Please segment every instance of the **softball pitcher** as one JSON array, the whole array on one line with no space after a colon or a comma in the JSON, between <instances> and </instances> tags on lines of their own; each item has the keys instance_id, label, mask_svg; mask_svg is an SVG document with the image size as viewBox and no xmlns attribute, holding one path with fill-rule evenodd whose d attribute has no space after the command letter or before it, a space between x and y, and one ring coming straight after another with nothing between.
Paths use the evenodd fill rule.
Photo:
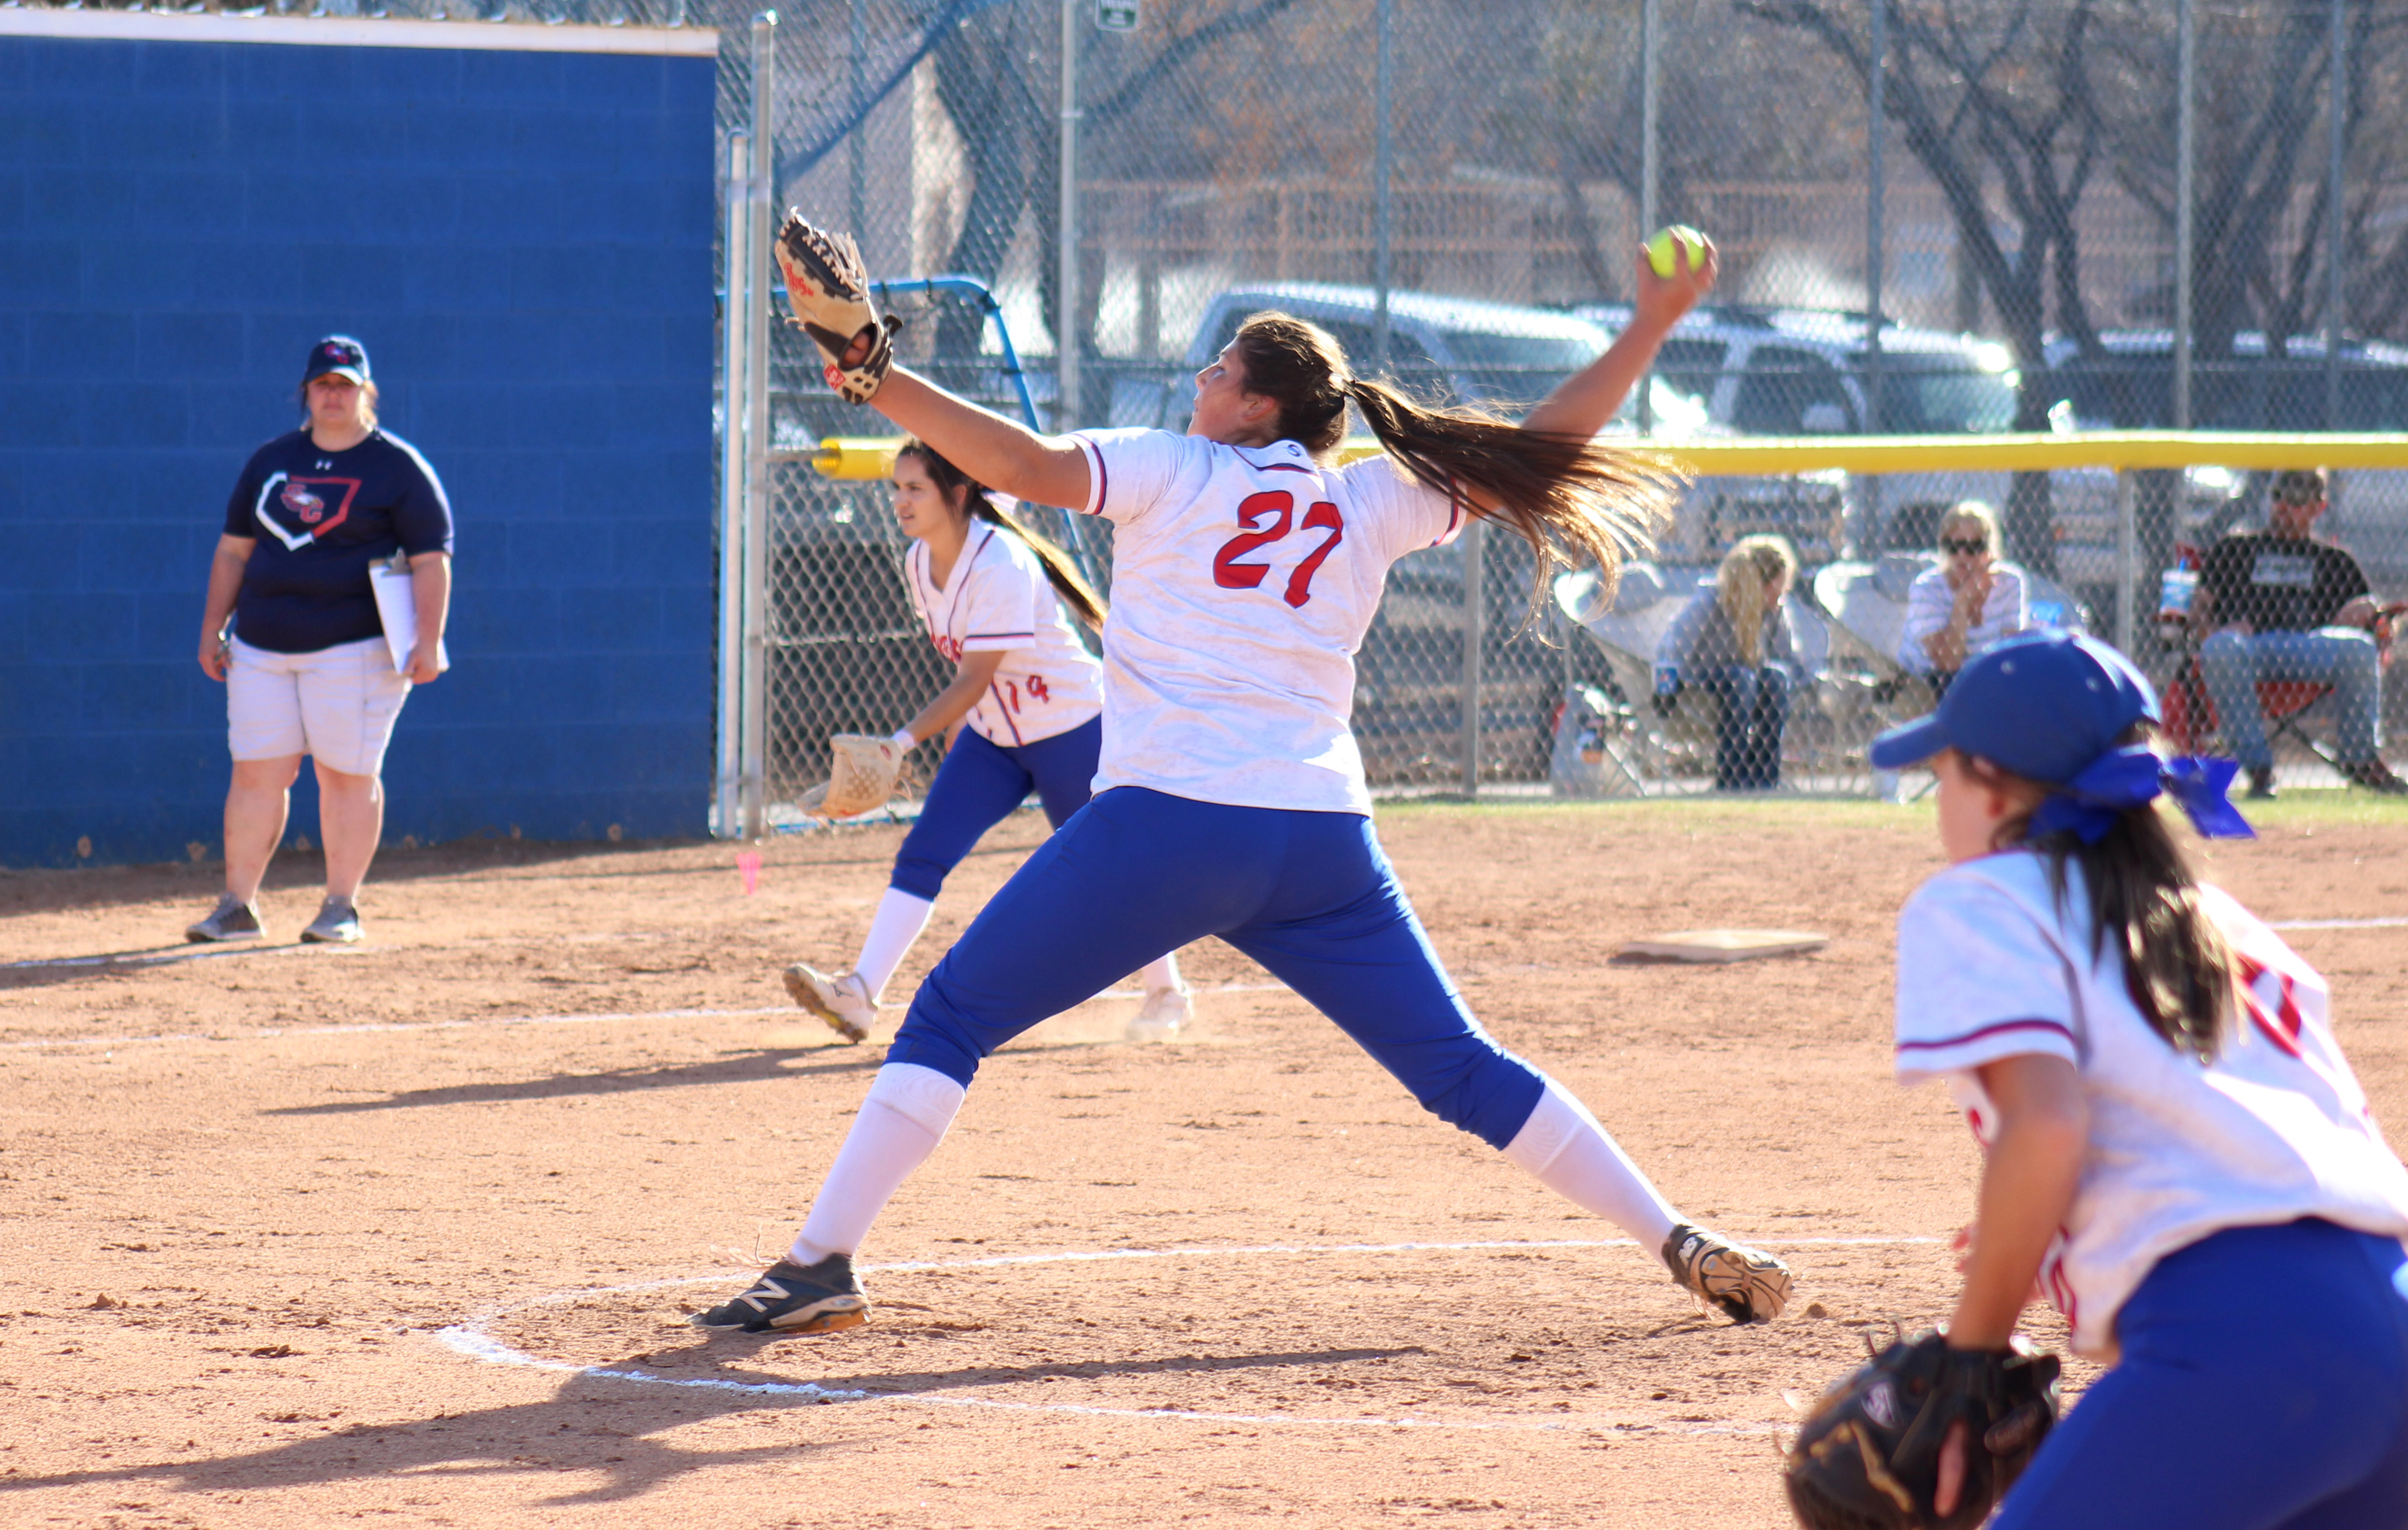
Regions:
<instances>
[{"instance_id":1,"label":"softball pitcher","mask_svg":"<svg viewBox=\"0 0 2408 1530\"><path fill-rule=\"evenodd\" d=\"M1946 1078L1987 1154L1964 1281L1945 1339L1957 1350L2003 1352L2034 1284L2070 1320L2073 1350L2114 1366L2074 1407L2008 1493L1995 1530L2180 1525L2188 1530L2399 1530L2408 1517L2408 1171L2386 1145L2331 1031L2326 981L2236 900L2195 879L2155 803L2169 790L2207 833L2250 832L2225 799L2231 762L2166 761L2148 746L2158 711L2146 681L2113 650L2086 638L2055 634L2010 641L1964 666L1938 713L1878 740L1873 761L1887 770L1933 760L1942 843L1952 864L1915 892L1899 917L1896 1063L1901 1079ZM1980 1439L1960 1435L1941 1454L1935 1512L1975 1523L1984 1506L1956 1504L1953 1484L1987 1481Z\"/></svg>"},{"instance_id":2,"label":"softball pitcher","mask_svg":"<svg viewBox=\"0 0 2408 1530\"><path fill-rule=\"evenodd\" d=\"M1396 559L1453 539L1471 514L1507 526L1539 551L1540 570L1594 557L1611 579L1627 545L1642 545L1670 496L1660 469L1593 440L1674 321L1711 285L1713 263L1662 280L1640 267L1638 317L1610 351L1564 384L1521 426L1425 409L1387 385L1355 378L1327 333L1286 315L1257 314L1198 376L1190 434L1117 429L1042 438L894 367L848 240L832 241L791 217L779 240L797 313L830 357L828 377L1001 491L1103 516L1114 525L1114 604L1103 632L1106 702L1097 795L1025 862L923 983L790 1253L746 1291L692 1320L700 1327L819 1332L858 1324L868 1309L851 1262L880 1209L943 1137L982 1060L1022 1031L1144 962L1207 934L1221 935L1333 1019L1438 1116L1502 1150L1509 1162L1657 1249L1683 1286L1740 1321L1770 1320L1786 1301L1791 1277L1778 1261L1687 1224L1570 1091L1493 1041L1445 973L1375 839L1361 758L1347 724L1355 653ZM1388 451L1343 469L1333 464L1351 404Z\"/></svg>"},{"instance_id":3,"label":"softball pitcher","mask_svg":"<svg viewBox=\"0 0 2408 1530\"><path fill-rule=\"evenodd\" d=\"M991 829L1035 791L1056 830L1089 799L1102 735L1102 670L1071 626L1070 616L1100 628L1105 605L1065 554L994 501L987 491L923 442L910 441L898 451L893 475L895 514L910 545L903 575L915 612L938 651L957 665L955 679L890 740L897 759L919 743L963 725L939 770L915 825L907 836L853 971L830 974L801 963L787 968L783 981L794 999L852 1042L866 1040L887 981L924 928L946 876ZM1161 1041L1175 1037L1192 1016L1192 997L1169 954L1143 969L1144 1003L1127 1029L1130 1040Z\"/></svg>"}]
</instances>

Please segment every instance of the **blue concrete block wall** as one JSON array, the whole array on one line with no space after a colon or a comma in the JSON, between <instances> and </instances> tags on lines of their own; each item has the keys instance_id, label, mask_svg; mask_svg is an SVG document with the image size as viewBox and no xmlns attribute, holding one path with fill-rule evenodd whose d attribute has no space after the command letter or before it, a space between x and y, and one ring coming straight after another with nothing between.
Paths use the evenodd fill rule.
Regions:
<instances>
[{"instance_id":1,"label":"blue concrete block wall","mask_svg":"<svg viewBox=\"0 0 2408 1530\"><path fill-rule=\"evenodd\" d=\"M418 446L443 478L458 524L451 672L410 699L387 760L387 843L492 833L542 839L693 835L706 830L712 732L713 62L707 58L0 36L0 865L61 865L218 856L227 769L222 692L195 664L206 571L235 478L252 449L299 422L295 388L309 343L330 330L359 336L371 350L385 427ZM313 805L297 795L292 834L317 837Z\"/></svg>"}]
</instances>

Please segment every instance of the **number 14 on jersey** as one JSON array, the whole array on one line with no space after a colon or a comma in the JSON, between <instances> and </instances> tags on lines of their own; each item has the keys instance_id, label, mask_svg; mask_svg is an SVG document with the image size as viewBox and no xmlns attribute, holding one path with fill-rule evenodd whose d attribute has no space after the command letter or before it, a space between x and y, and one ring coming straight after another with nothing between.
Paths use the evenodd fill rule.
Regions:
<instances>
[{"instance_id":1,"label":"number 14 on jersey","mask_svg":"<svg viewBox=\"0 0 2408 1530\"><path fill-rule=\"evenodd\" d=\"M1283 598L1291 607L1301 608L1312 599L1311 585L1322 565L1343 540L1344 527L1337 505L1318 500L1308 507L1299 524L1294 522L1295 499L1287 491L1264 491L1247 497L1238 505L1237 519L1242 530L1220 547L1213 559L1214 581L1221 588L1250 589L1257 588L1271 570L1268 564L1240 561L1246 556L1288 537L1292 529L1327 533L1297 565L1287 579Z\"/></svg>"}]
</instances>

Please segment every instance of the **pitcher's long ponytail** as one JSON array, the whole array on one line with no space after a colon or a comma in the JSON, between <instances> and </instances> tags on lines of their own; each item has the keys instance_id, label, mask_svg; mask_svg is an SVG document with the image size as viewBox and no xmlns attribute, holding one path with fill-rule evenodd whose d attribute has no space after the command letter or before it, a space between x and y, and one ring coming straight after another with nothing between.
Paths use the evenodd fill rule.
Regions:
<instances>
[{"instance_id":1,"label":"pitcher's long ponytail","mask_svg":"<svg viewBox=\"0 0 2408 1530\"><path fill-rule=\"evenodd\" d=\"M1054 590L1080 620L1100 629L1108 612L1105 600L1082 576L1068 552L994 502L988 490L923 441L912 438L897 449L896 457L910 456L922 464L939 491L949 496L955 487L964 490L967 513L1000 527L1022 541L1034 553Z\"/></svg>"},{"instance_id":2,"label":"pitcher's long ponytail","mask_svg":"<svg viewBox=\"0 0 2408 1530\"><path fill-rule=\"evenodd\" d=\"M1316 325L1283 313L1265 312L1249 317L1234 337L1248 390L1280 404L1283 434L1321 457L1340 444L1350 401L1397 465L1417 481L1441 492L1463 496L1470 512L1513 529L1537 554L1531 609L1544 602L1554 572L1595 562L1610 598L1625 558L1650 553L1686 476L1670 462L1649 454L1605 446L1586 438L1526 429L1467 408L1433 410L1387 383L1355 378L1335 339ZM1473 490L1496 502L1484 508L1469 497Z\"/></svg>"}]
</instances>

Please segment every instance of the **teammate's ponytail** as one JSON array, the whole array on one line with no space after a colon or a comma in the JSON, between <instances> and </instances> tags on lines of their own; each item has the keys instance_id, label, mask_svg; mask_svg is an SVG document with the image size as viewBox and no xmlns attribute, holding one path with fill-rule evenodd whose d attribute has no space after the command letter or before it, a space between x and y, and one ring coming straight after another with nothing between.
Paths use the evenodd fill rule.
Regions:
<instances>
[{"instance_id":1,"label":"teammate's ponytail","mask_svg":"<svg viewBox=\"0 0 2408 1530\"><path fill-rule=\"evenodd\" d=\"M2229 943L2202 907L2197 876L2155 800L2122 811L2095 844L2070 829L2032 836L2028 811L2001 821L1996 843L2000 847L2020 844L2042 857L2060 902L2068 895L2068 865L2079 866L2092 905L2091 948L2094 960L2112 943L2122 959L2128 995L2146 1022L2173 1047L2206 1062L2216 1057L2236 1012L2236 965ZM2037 798L2048 788L2023 781L1984 760L1968 758L1965 768L1977 778ZM2149 743L2155 728L2144 720L2117 740L2118 746Z\"/></svg>"},{"instance_id":2,"label":"teammate's ponytail","mask_svg":"<svg viewBox=\"0 0 2408 1530\"><path fill-rule=\"evenodd\" d=\"M1059 597L1084 624L1100 629L1108 611L1105 600L1082 575L1067 552L993 501L990 492L925 443L913 438L897 449L897 458L910 456L923 467L940 494L950 500L955 489L962 491L966 514L998 526L1018 538L1033 552Z\"/></svg>"},{"instance_id":3,"label":"teammate's ponytail","mask_svg":"<svg viewBox=\"0 0 2408 1530\"><path fill-rule=\"evenodd\" d=\"M1470 512L1510 527L1537 553L1531 607L1544 602L1554 571L1596 563L1610 597L1625 558L1651 552L1684 479L1674 465L1650 455L1603 446L1587 438L1526 429L1469 409L1431 410L1386 383L1355 378L1335 339L1316 325L1283 313L1265 312L1249 317L1234 337L1248 392L1273 399L1281 410L1280 436L1298 441L1318 458L1335 450L1342 437L1350 402L1396 464L1417 481L1441 492L1463 496ZM1486 509L1470 500L1466 490L1477 490L1496 504Z\"/></svg>"}]
</instances>

